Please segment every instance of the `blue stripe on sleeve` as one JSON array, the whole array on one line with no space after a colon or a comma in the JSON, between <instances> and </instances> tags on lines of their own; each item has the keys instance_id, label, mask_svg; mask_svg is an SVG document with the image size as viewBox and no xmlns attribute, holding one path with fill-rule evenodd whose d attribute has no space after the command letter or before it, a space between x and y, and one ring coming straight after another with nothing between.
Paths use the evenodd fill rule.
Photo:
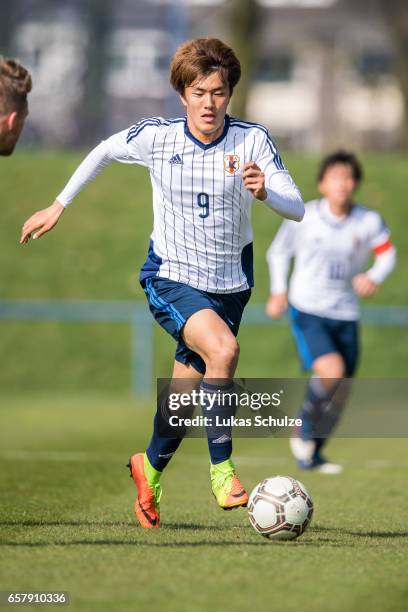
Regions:
<instances>
[{"instance_id":1,"label":"blue stripe on sleeve","mask_svg":"<svg viewBox=\"0 0 408 612\"><path fill-rule=\"evenodd\" d=\"M148 119L141 122L129 130L127 138L127 145L132 140L146 127L150 125L157 126L161 125L161 121L154 118L151 119Z\"/></svg>"},{"instance_id":2,"label":"blue stripe on sleeve","mask_svg":"<svg viewBox=\"0 0 408 612\"><path fill-rule=\"evenodd\" d=\"M266 140L273 155L273 160L277 169L280 170L286 170L281 157L277 149L275 144L269 135L267 128L260 124L235 119L231 118L230 125L240 127L244 129L257 128L261 130L266 136Z\"/></svg>"},{"instance_id":3,"label":"blue stripe on sleeve","mask_svg":"<svg viewBox=\"0 0 408 612\"><path fill-rule=\"evenodd\" d=\"M157 117L152 117L150 118L144 119L135 125L130 128L127 137L127 144L133 139L146 127L150 125L156 126L158 127L162 125L169 125L173 123L178 123L186 121L184 118L180 118L172 119L165 120Z\"/></svg>"}]
</instances>

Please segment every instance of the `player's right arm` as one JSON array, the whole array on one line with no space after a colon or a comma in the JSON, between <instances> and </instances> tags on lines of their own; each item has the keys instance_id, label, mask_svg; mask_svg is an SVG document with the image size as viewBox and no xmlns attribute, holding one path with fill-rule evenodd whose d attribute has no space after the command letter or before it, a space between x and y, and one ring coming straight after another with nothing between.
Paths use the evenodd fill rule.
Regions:
<instances>
[{"instance_id":1,"label":"player's right arm","mask_svg":"<svg viewBox=\"0 0 408 612\"><path fill-rule=\"evenodd\" d=\"M71 177L62 191L49 207L37 212L28 219L23 226L21 235L20 243L27 243L30 238L36 239L54 228L66 208L80 191L100 173L110 162L115 160L124 163L137 164L147 166L147 155L149 132L158 124L153 124L149 119L112 136L95 147L82 162Z\"/></svg>"},{"instance_id":2,"label":"player's right arm","mask_svg":"<svg viewBox=\"0 0 408 612\"><path fill-rule=\"evenodd\" d=\"M39 238L40 236L49 231L57 224L60 217L65 210L64 206L56 199L50 206L33 214L23 225L20 240L20 244L27 243L30 238L35 239Z\"/></svg>"},{"instance_id":3,"label":"player's right arm","mask_svg":"<svg viewBox=\"0 0 408 612\"><path fill-rule=\"evenodd\" d=\"M266 257L268 262L270 282L270 294L266 306L266 314L274 319L281 318L286 311L288 306L288 277L290 262L294 254L295 234L297 225L294 221L285 220L282 224L279 230L267 251Z\"/></svg>"}]
</instances>

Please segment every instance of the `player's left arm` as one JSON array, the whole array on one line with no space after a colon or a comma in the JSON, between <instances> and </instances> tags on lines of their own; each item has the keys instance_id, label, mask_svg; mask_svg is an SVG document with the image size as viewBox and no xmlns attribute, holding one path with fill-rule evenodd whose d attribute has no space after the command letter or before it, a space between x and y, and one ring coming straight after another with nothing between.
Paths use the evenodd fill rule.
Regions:
<instances>
[{"instance_id":1,"label":"player's left arm","mask_svg":"<svg viewBox=\"0 0 408 612\"><path fill-rule=\"evenodd\" d=\"M378 288L391 273L394 269L396 264L396 249L390 238L390 232L380 215L376 215L372 236L370 239L370 246L375 258L372 267L364 273L356 275L353 279L353 287L356 293L361 297L369 297L373 295L377 292Z\"/></svg>"},{"instance_id":2,"label":"player's left arm","mask_svg":"<svg viewBox=\"0 0 408 612\"><path fill-rule=\"evenodd\" d=\"M245 163L243 170L243 181L246 188L252 193L254 198L264 202L267 206L285 218L297 221L302 221L305 211L304 204L299 190L284 166L280 156L272 140L262 130L258 136L259 147L254 160Z\"/></svg>"}]
</instances>

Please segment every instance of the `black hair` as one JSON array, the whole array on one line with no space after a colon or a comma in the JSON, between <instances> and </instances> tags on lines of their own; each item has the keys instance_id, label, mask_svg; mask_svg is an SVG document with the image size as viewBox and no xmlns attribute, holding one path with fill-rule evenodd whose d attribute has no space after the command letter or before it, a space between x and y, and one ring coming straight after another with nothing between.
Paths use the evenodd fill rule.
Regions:
<instances>
[{"instance_id":1,"label":"black hair","mask_svg":"<svg viewBox=\"0 0 408 612\"><path fill-rule=\"evenodd\" d=\"M319 183L322 180L327 170L331 167L337 164L342 164L350 166L353 174L353 178L357 184L360 183L363 177L363 170L361 164L357 158L353 153L343 150L339 150L326 156L321 162L319 169L317 178Z\"/></svg>"}]
</instances>

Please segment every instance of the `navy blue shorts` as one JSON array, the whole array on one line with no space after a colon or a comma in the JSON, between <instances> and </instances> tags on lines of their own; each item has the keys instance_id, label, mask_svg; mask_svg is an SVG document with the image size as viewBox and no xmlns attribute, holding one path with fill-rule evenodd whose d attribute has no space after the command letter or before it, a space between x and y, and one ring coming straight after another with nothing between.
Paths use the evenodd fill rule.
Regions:
<instances>
[{"instance_id":1,"label":"navy blue shorts","mask_svg":"<svg viewBox=\"0 0 408 612\"><path fill-rule=\"evenodd\" d=\"M155 276L142 279L141 284L147 297L150 309L155 319L178 343L176 348L175 359L184 364L191 364L198 372L205 374L205 363L199 355L187 347L181 335L182 329L188 318L194 313L203 309L210 309L216 312L225 322L235 336L237 336L243 312L251 294L250 289L239 292L226 294L210 293L197 289L185 284Z\"/></svg>"},{"instance_id":2,"label":"navy blue shorts","mask_svg":"<svg viewBox=\"0 0 408 612\"><path fill-rule=\"evenodd\" d=\"M346 376L350 377L355 373L359 355L359 326L357 321L347 321L328 318L302 312L290 305L288 313L300 360L304 369L308 370L312 367L313 361L319 357L329 353L339 353L345 362Z\"/></svg>"}]
</instances>

